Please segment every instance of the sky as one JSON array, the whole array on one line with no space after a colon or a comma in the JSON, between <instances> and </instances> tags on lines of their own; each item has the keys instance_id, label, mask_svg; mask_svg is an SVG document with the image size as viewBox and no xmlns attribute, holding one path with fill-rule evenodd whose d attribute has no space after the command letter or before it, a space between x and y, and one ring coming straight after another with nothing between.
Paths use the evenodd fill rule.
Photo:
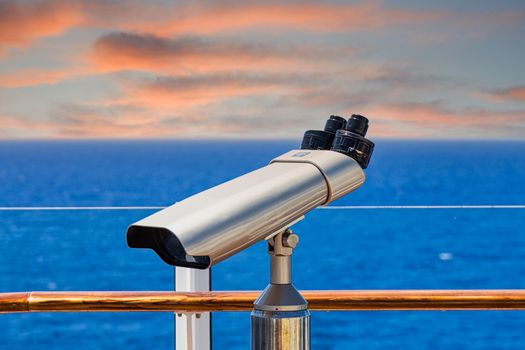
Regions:
<instances>
[{"instance_id":1,"label":"sky","mask_svg":"<svg viewBox=\"0 0 525 350\"><path fill-rule=\"evenodd\" d=\"M117 1L80 0L64 1L24 1L0 0L0 139L185 138L300 138L305 129L320 129L331 114L348 117L355 112L370 118L369 138L436 139L525 139L525 1L280 1Z\"/></svg>"}]
</instances>

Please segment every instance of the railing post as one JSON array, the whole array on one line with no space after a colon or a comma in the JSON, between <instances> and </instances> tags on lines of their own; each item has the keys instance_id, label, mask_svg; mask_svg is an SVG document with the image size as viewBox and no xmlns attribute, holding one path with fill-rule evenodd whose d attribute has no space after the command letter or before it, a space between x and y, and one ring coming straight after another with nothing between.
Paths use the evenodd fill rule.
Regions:
<instances>
[{"instance_id":1,"label":"railing post","mask_svg":"<svg viewBox=\"0 0 525 350\"><path fill-rule=\"evenodd\" d=\"M203 312L201 313L177 313L174 315L175 319L175 350L211 350L211 312ZM188 268L175 267L175 291L182 292L210 291L211 287L211 274L210 269L200 270Z\"/></svg>"}]
</instances>

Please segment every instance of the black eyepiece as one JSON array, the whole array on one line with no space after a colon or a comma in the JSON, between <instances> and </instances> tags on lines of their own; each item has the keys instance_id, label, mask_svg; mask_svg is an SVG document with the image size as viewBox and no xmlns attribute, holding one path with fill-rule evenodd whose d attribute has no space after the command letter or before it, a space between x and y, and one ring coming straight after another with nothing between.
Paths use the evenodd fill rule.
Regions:
<instances>
[{"instance_id":1,"label":"black eyepiece","mask_svg":"<svg viewBox=\"0 0 525 350\"><path fill-rule=\"evenodd\" d=\"M322 150L330 150L335 136L336 131L344 128L346 124L346 120L339 116L332 115L326 122L324 130L309 130L305 132L301 145L301 149Z\"/></svg>"},{"instance_id":2,"label":"black eyepiece","mask_svg":"<svg viewBox=\"0 0 525 350\"><path fill-rule=\"evenodd\" d=\"M353 114L348 121L348 122L345 129L352 132L364 137L366 135L368 128L368 124L369 122L367 118L361 115L355 114Z\"/></svg>"},{"instance_id":3,"label":"black eyepiece","mask_svg":"<svg viewBox=\"0 0 525 350\"><path fill-rule=\"evenodd\" d=\"M341 129L336 132L332 147L332 150L349 156L358 162L363 169L366 169L369 163L374 147L374 143L364 137L366 134L368 127L368 119L361 115L353 114L348 121L345 129Z\"/></svg>"},{"instance_id":4,"label":"black eyepiece","mask_svg":"<svg viewBox=\"0 0 525 350\"><path fill-rule=\"evenodd\" d=\"M345 118L338 116L335 115L331 115L329 119L327 121L325 125L324 131L330 132L335 134L337 130L345 128L346 124L346 122Z\"/></svg>"}]
</instances>

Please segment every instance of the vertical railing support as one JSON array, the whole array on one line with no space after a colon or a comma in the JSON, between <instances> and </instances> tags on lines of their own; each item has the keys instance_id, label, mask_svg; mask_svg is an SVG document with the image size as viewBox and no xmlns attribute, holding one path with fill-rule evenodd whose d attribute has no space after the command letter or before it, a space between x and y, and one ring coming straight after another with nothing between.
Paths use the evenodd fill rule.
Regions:
<instances>
[{"instance_id":1,"label":"vertical railing support","mask_svg":"<svg viewBox=\"0 0 525 350\"><path fill-rule=\"evenodd\" d=\"M211 314L208 312L200 313L175 313L175 350L211 350ZM178 267L175 267L175 291L182 292L210 291L211 287L211 274L210 269L202 270Z\"/></svg>"}]
</instances>

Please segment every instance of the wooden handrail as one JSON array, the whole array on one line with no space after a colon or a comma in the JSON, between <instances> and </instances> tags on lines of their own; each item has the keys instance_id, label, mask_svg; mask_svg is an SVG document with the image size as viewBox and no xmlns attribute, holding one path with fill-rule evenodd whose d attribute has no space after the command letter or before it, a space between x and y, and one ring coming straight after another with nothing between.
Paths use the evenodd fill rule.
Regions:
<instances>
[{"instance_id":1,"label":"wooden handrail","mask_svg":"<svg viewBox=\"0 0 525 350\"><path fill-rule=\"evenodd\" d=\"M260 292L250 291L215 291L186 293L178 292L36 292L0 293L0 313L29 312L128 312L143 311L176 312L235 311L247 311L252 309L252 304ZM308 300L310 310L440 310L525 310L525 290L384 290L362 291L354 290L350 291L301 291L302 295Z\"/></svg>"}]
</instances>

